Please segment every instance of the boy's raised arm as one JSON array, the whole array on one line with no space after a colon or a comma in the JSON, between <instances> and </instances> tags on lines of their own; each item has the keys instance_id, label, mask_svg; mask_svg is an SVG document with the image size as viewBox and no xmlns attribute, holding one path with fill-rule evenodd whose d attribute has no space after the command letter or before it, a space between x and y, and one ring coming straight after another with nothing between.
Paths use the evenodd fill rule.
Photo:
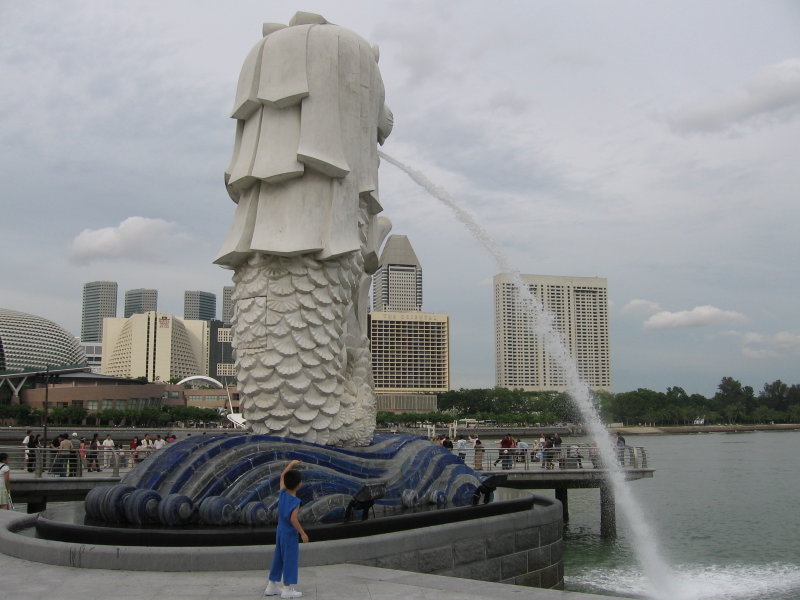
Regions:
<instances>
[{"instance_id":1,"label":"boy's raised arm","mask_svg":"<svg viewBox=\"0 0 800 600\"><path fill-rule=\"evenodd\" d=\"M282 472L280 478L280 491L285 489L284 479L284 475L302 462L302 461L296 459L289 462Z\"/></svg>"}]
</instances>

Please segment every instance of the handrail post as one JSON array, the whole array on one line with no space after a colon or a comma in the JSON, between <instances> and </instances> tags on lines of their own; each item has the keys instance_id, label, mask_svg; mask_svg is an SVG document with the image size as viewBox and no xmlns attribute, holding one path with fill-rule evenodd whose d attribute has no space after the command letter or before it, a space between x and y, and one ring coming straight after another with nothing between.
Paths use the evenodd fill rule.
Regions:
<instances>
[{"instance_id":1,"label":"handrail post","mask_svg":"<svg viewBox=\"0 0 800 600\"><path fill-rule=\"evenodd\" d=\"M43 448L34 448L34 474L36 478L42 478L44 458L44 454L47 450Z\"/></svg>"}]
</instances>

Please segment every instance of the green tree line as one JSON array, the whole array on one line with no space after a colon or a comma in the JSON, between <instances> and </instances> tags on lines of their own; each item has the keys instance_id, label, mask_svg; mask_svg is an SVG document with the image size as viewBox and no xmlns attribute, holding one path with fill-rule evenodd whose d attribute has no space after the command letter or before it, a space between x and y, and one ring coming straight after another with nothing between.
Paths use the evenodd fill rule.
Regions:
<instances>
[{"instance_id":1,"label":"green tree line","mask_svg":"<svg viewBox=\"0 0 800 600\"><path fill-rule=\"evenodd\" d=\"M688 394L680 387L668 387L665 393L641 388L634 391L615 394L600 394L602 413L607 421L623 423L627 425L642 423L652 423L656 425L680 425L693 423L695 419L704 419L706 424L726 423L733 424L800 423L800 384L789 385L779 380L765 384L757 394L751 386L744 386L737 380L731 377L723 377L714 396L708 398L699 394Z\"/></svg>"},{"instance_id":2,"label":"green tree line","mask_svg":"<svg viewBox=\"0 0 800 600\"><path fill-rule=\"evenodd\" d=\"M758 393L731 377L724 377L712 398L698 394L687 394L682 387L669 387L664 393L644 388L620 393L599 392L595 394L595 402L605 422L619 422L629 425L644 423L662 426L675 425L690 425L700 418L707 424L737 424L800 423L800 384L788 385L779 380L766 384ZM439 413L378 413L378 424L407 424L422 422L445 424L460 418L496 421L498 425L541 425L559 423L582 423L582 416L567 394L554 392L529 392L499 388L487 389L462 389L440 394L438 398Z\"/></svg>"},{"instance_id":3,"label":"green tree line","mask_svg":"<svg viewBox=\"0 0 800 600\"><path fill-rule=\"evenodd\" d=\"M149 427L162 426L180 421L185 423L190 421L199 422L220 422L223 418L215 409L183 406L155 407L147 407L140 409L108 409L91 413L81 406L54 407L48 411L48 424L55 426L79 425L90 426L126 426ZM33 409L29 406L20 404L0 405L0 420L9 421L18 425L41 426L43 422L43 410Z\"/></svg>"}]
</instances>

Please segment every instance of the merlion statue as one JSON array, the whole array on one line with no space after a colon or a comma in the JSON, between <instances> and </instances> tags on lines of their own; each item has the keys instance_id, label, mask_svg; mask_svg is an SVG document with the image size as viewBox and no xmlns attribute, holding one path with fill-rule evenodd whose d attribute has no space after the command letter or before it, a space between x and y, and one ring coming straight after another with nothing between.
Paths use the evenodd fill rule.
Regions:
<instances>
[{"instance_id":1,"label":"merlion statue","mask_svg":"<svg viewBox=\"0 0 800 600\"><path fill-rule=\"evenodd\" d=\"M262 38L246 57L240 74L232 116L237 122L233 156L225 177L227 189L236 206L233 224L215 263L234 270L233 342L241 411L254 433L267 433L333 445L365 445L371 441L376 421L366 322L370 276L378 267L377 250L391 227L387 219L377 216L382 209L378 197L378 143L382 143L392 129L392 115L384 103L384 88L378 67L378 50L356 34L317 15L300 12L286 25L265 23Z\"/></svg>"}]
</instances>

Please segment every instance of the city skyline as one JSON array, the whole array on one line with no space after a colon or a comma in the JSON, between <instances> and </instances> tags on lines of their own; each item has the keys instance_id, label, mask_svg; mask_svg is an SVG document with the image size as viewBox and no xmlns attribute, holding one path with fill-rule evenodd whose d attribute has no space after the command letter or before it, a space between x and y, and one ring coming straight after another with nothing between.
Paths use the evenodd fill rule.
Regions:
<instances>
[{"instance_id":1,"label":"city skyline","mask_svg":"<svg viewBox=\"0 0 800 600\"><path fill-rule=\"evenodd\" d=\"M181 1L132 7L89 0L73 6L48 1L7 5L0 27L5 42L0 54L7 91L0 99L2 235L15 257L5 265L0 291L2 307L40 315L79 335L82 282L115 279L123 289L158 288L160 311L181 316L183 289L215 290L230 284L231 272L211 265L234 213L222 181L235 135L230 113L242 58L259 38L263 21L287 21L298 8L321 13L379 45L381 69L396 127L382 150L422 171L480 221L519 272L608 278L614 391L678 386L710 396L725 375L758 389L775 378L794 383L800 343L793 225L800 216L795 197L800 175L794 164L800 131L800 8L794 3L656 1L623 6L603 0L574 7L564 3L522 3L494 6L474 1L425 3L315 2L299 7L268 0L245 0L230 7ZM427 310L451 314L453 387L488 387L494 384L492 277L499 269L451 213L384 160L380 170L381 202L396 231L410 236L426 268L425 301Z\"/></svg>"}]
</instances>

